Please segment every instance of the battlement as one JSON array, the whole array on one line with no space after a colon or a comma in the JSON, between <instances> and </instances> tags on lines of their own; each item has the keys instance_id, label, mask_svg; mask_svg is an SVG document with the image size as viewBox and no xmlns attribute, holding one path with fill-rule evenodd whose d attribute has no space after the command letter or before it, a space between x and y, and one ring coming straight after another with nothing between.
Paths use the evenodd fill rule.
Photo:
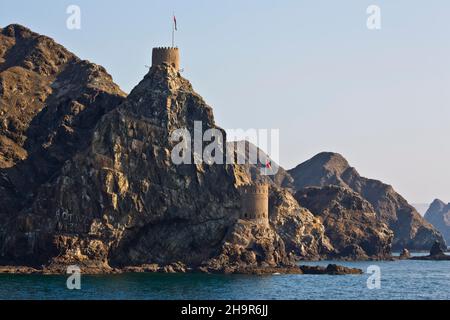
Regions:
<instances>
[{"instance_id":1,"label":"battlement","mask_svg":"<svg viewBox=\"0 0 450 320\"><path fill-rule=\"evenodd\" d=\"M240 188L241 192L241 210L240 219L254 221L263 225L269 225L269 184L256 183L256 184L245 185Z\"/></svg>"},{"instance_id":2,"label":"battlement","mask_svg":"<svg viewBox=\"0 0 450 320\"><path fill-rule=\"evenodd\" d=\"M244 194L268 194L269 192L269 186L268 184L260 183L256 183L254 184L250 184L242 186L241 189Z\"/></svg>"},{"instance_id":3,"label":"battlement","mask_svg":"<svg viewBox=\"0 0 450 320\"><path fill-rule=\"evenodd\" d=\"M161 65L164 63L168 64L168 65L173 67L176 71L179 71L180 67L180 60L179 49L175 47L155 47L157 48L153 48L152 55L152 66Z\"/></svg>"}]
</instances>

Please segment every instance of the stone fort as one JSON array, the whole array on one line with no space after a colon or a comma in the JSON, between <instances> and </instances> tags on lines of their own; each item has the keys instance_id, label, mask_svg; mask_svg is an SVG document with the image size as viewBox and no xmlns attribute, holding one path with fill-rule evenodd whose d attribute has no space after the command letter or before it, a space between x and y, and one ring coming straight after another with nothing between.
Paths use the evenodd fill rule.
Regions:
<instances>
[{"instance_id":1,"label":"stone fort","mask_svg":"<svg viewBox=\"0 0 450 320\"><path fill-rule=\"evenodd\" d=\"M157 48L153 48L152 55L152 66L155 66L164 64L164 63L168 65L173 67L176 71L179 71L180 67L180 60L179 49L175 47L155 47Z\"/></svg>"},{"instance_id":2,"label":"stone fort","mask_svg":"<svg viewBox=\"0 0 450 320\"><path fill-rule=\"evenodd\" d=\"M255 221L261 224L269 226L269 185L267 184L258 183L256 184L245 185L240 188L241 192L241 212L240 217L242 220L246 220Z\"/></svg>"}]
</instances>

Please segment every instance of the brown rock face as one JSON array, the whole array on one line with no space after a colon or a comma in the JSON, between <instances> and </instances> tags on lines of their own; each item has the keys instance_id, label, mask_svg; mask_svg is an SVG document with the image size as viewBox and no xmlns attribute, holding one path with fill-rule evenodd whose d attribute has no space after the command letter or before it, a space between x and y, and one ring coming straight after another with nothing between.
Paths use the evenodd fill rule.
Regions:
<instances>
[{"instance_id":1,"label":"brown rock face","mask_svg":"<svg viewBox=\"0 0 450 320\"><path fill-rule=\"evenodd\" d=\"M294 195L300 205L310 210L315 216L319 218L325 227L325 234L330 239L331 243L336 250L335 255L341 257L353 260L356 259L384 259L390 257L391 245L393 234L391 230L383 223L378 221L375 211L370 203L354 192L349 189L335 186L330 186L321 188L314 187L302 189Z\"/></svg>"},{"instance_id":2,"label":"brown rock face","mask_svg":"<svg viewBox=\"0 0 450 320\"><path fill-rule=\"evenodd\" d=\"M64 162L76 153L89 145L92 131L101 116L123 101L125 94L113 82L111 77L102 67L79 59L63 47L47 37L39 35L19 25L12 25L0 30L0 222L10 215L14 215L33 201L39 188L57 176ZM5 235L0 226L0 239Z\"/></svg>"},{"instance_id":3,"label":"brown rock face","mask_svg":"<svg viewBox=\"0 0 450 320\"><path fill-rule=\"evenodd\" d=\"M267 155L251 143L243 141L234 143L234 146L246 161L246 164L242 166L249 180L271 184L271 221L278 234L282 237L288 252L301 260L304 256L308 259L323 257L354 259L377 259L390 258L390 251L392 239L392 233L377 216L373 207L359 195L349 190L331 189L326 187L316 188L313 196L312 192L308 201L298 203L292 195L295 189L295 179ZM268 160L277 170L275 175L263 175L265 169L261 170L261 162L264 164ZM258 165L248 163L250 153L259 154L259 159L262 159ZM333 207L332 218L324 220L321 214ZM333 167L342 168L348 165L345 160L332 163ZM333 190L338 192L333 194Z\"/></svg>"},{"instance_id":4,"label":"brown rock face","mask_svg":"<svg viewBox=\"0 0 450 320\"><path fill-rule=\"evenodd\" d=\"M450 203L446 204L440 200L436 198L430 206L425 215L424 218L430 223L438 230L441 232L447 244L450 243Z\"/></svg>"},{"instance_id":5,"label":"brown rock face","mask_svg":"<svg viewBox=\"0 0 450 320\"><path fill-rule=\"evenodd\" d=\"M286 252L297 259L317 259L334 255L336 251L326 234L326 230L320 219L316 217L307 209L299 204L288 190L272 187L269 200L270 208L270 220L272 226L283 241L285 246Z\"/></svg>"},{"instance_id":6,"label":"brown rock face","mask_svg":"<svg viewBox=\"0 0 450 320\"><path fill-rule=\"evenodd\" d=\"M192 133L194 120L202 121L205 129L215 127L211 110L193 90L189 83L170 67L158 66L153 68L140 84L133 90L124 103L103 117L96 126L89 146L67 161L53 182L42 187L30 209L22 212L16 222L17 228L33 234L34 242L42 247L28 243L22 250L12 249L19 239L10 239L10 251L6 254L15 258L27 256L29 260L41 261L48 258L48 252L54 252L63 263L70 261L96 261L98 268L103 268L107 265L120 266L153 263L167 264L171 262L182 261L189 264L199 263L214 253L238 213L238 195L233 167L221 165L173 165L171 158L171 151L174 144L169 138L173 130L186 127Z\"/></svg>"},{"instance_id":7,"label":"brown rock face","mask_svg":"<svg viewBox=\"0 0 450 320\"><path fill-rule=\"evenodd\" d=\"M239 220L230 230L226 236L219 255L210 260L201 268L209 272L216 272L235 273L244 268L269 267L291 265L295 262L286 253L283 241L272 228L263 226L259 224L249 221Z\"/></svg>"},{"instance_id":8,"label":"brown rock face","mask_svg":"<svg viewBox=\"0 0 450 320\"><path fill-rule=\"evenodd\" d=\"M407 259L411 258L411 255L408 249L403 249L399 257L401 259Z\"/></svg>"},{"instance_id":9,"label":"brown rock face","mask_svg":"<svg viewBox=\"0 0 450 320\"><path fill-rule=\"evenodd\" d=\"M415 260L422 260L441 261L450 261L450 256L445 254L444 250L443 249L444 246L438 241L436 241L433 245L430 250L430 254L426 256L415 256L410 258L410 259Z\"/></svg>"},{"instance_id":10,"label":"brown rock face","mask_svg":"<svg viewBox=\"0 0 450 320\"><path fill-rule=\"evenodd\" d=\"M297 190L307 187L313 186L320 187L330 185L334 185L351 189L360 195L372 205L377 215L379 221L384 222L394 231L393 249L401 250L403 248L422 250L428 250L437 239L444 244L444 240L441 235L430 223L426 222L412 206L390 186L378 181L361 177L358 173L341 155L333 153L321 153L293 169L288 171L294 180L294 185Z\"/></svg>"},{"instance_id":11,"label":"brown rock face","mask_svg":"<svg viewBox=\"0 0 450 320\"><path fill-rule=\"evenodd\" d=\"M276 189L271 195L270 226L262 226L250 221L237 221L240 209L239 186L251 181L243 165L173 164L170 153L177 143L169 138L176 129L186 128L192 135L195 121L202 121L202 132L212 128L223 131L215 125L212 110L192 88L191 84L172 67L164 64L154 66L141 82L126 98L102 67L80 60L50 39L36 34L20 26L10 26L0 31L0 76L2 87L0 99L3 125L0 132L1 177L0 188L0 263L15 265L21 264L38 267L45 264L44 273L63 273L68 264L78 264L84 272L115 272L122 267L126 270L160 270L164 272L181 271L206 266L212 270L287 265L299 258L318 257L333 250L319 221L307 210L301 209L289 193Z\"/></svg>"},{"instance_id":12,"label":"brown rock face","mask_svg":"<svg viewBox=\"0 0 450 320\"><path fill-rule=\"evenodd\" d=\"M67 265L78 264L84 272L117 272L121 270L156 272L186 272L199 269L210 272L264 272L261 268L285 267L293 272L343 273L348 272L331 266L329 270L290 268L296 260L343 256L349 259L381 258L388 254L392 235L381 221L389 221L391 228L396 228L400 243L428 243L432 229L418 220L401 197L381 183L359 177L342 159L335 158L306 170L302 167L291 175L281 168L275 176L264 176L252 165L187 164L175 165L170 154L177 143L169 138L176 129L186 129L193 135L195 120L202 123L202 133L213 128L223 132L215 123L212 110L173 67L163 63L155 65L127 98L102 67L80 59L52 40L15 24L0 30L0 264L24 265L41 268L46 273L64 273ZM238 219L240 210L239 186L253 181L270 183L269 206L269 226ZM300 191L294 197L290 190L312 184L323 188ZM341 187L324 187L331 183Z\"/></svg>"}]
</instances>

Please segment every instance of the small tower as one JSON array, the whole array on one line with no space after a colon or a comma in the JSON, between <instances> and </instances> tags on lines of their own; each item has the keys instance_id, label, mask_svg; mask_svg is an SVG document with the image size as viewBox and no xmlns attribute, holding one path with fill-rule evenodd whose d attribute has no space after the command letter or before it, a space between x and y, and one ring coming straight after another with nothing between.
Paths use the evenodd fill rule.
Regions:
<instances>
[{"instance_id":1,"label":"small tower","mask_svg":"<svg viewBox=\"0 0 450 320\"><path fill-rule=\"evenodd\" d=\"M153 48L152 55L152 66L161 65L165 63L171 66L177 71L179 71L180 67L180 62L179 49L174 47L156 47L158 48Z\"/></svg>"},{"instance_id":2,"label":"small tower","mask_svg":"<svg viewBox=\"0 0 450 320\"><path fill-rule=\"evenodd\" d=\"M268 184L252 184L250 185L246 185L241 187L241 211L240 218L244 220L255 221L263 225L269 226L269 188Z\"/></svg>"}]
</instances>

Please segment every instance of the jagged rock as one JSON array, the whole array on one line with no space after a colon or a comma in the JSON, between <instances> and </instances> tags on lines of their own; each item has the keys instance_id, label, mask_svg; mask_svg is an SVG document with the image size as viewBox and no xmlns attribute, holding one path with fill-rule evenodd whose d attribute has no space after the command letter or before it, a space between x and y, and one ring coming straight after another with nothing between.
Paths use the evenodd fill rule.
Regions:
<instances>
[{"instance_id":1,"label":"jagged rock","mask_svg":"<svg viewBox=\"0 0 450 320\"><path fill-rule=\"evenodd\" d=\"M356 274L361 274L364 272L360 269L356 268L350 268L334 264L330 264L326 267L316 266L300 266L300 268L303 272L303 274L324 274L335 275Z\"/></svg>"},{"instance_id":2,"label":"jagged rock","mask_svg":"<svg viewBox=\"0 0 450 320\"><path fill-rule=\"evenodd\" d=\"M430 254L427 256L419 256L413 257L410 259L415 260L436 260L441 261L450 260L450 255L446 255L443 249L442 248L442 244L438 241L436 241L433 245L430 250Z\"/></svg>"},{"instance_id":3,"label":"jagged rock","mask_svg":"<svg viewBox=\"0 0 450 320\"><path fill-rule=\"evenodd\" d=\"M285 245L286 252L297 259L317 259L332 256L336 253L334 248L326 234L325 228L319 218L314 216L308 209L300 206L295 198L288 190L279 188L272 186L269 199L270 209L270 218L271 224L283 241Z\"/></svg>"},{"instance_id":4,"label":"jagged rock","mask_svg":"<svg viewBox=\"0 0 450 320\"><path fill-rule=\"evenodd\" d=\"M411 258L411 255L408 249L404 248L401 253L399 257L401 259L407 259Z\"/></svg>"},{"instance_id":5,"label":"jagged rock","mask_svg":"<svg viewBox=\"0 0 450 320\"><path fill-rule=\"evenodd\" d=\"M12 25L0 30L0 263L42 267L43 273L65 273L68 265L79 265L83 273L150 272L188 272L192 270L207 272L270 272L273 268L287 272L304 272L295 266L297 259L316 259L344 254L349 258L381 257L387 252L389 235L380 224L375 223L368 217L372 212L353 208L354 202L336 198L337 204L325 203L323 208L317 212L299 205L288 189L281 189L276 186L293 187L294 180L282 169L272 178L258 176L254 167L243 165L190 164L176 165L172 162L171 151L178 142L169 138L175 130L185 128L193 134L195 121L202 121L202 132L212 128L225 132L215 124L212 110L178 71L167 64L155 65L127 97L112 80L103 67L81 60L51 39L17 25ZM240 186L259 178L271 183L269 226L250 221L238 220L240 209ZM348 222L322 224L320 215L328 210L336 217L345 217ZM316 272L340 272L332 267L327 271L317 267ZM358 224L366 219L369 224L365 229ZM355 222L355 227L349 227L349 221Z\"/></svg>"},{"instance_id":6,"label":"jagged rock","mask_svg":"<svg viewBox=\"0 0 450 320\"><path fill-rule=\"evenodd\" d=\"M159 272L163 269L157 264L143 264L145 265L135 266L127 266L121 269L122 272L125 273L154 273Z\"/></svg>"},{"instance_id":7,"label":"jagged rock","mask_svg":"<svg viewBox=\"0 0 450 320\"><path fill-rule=\"evenodd\" d=\"M39 189L46 184L52 183L59 173L64 163L79 151L87 147L90 143L93 129L101 117L124 100L125 95L113 81L110 75L100 66L81 60L51 39L35 33L19 25L12 25L0 30L0 243L9 241L16 236L7 230L7 225L16 222L8 220L33 202ZM31 241L39 248L41 239L34 238L33 230L28 230L21 240L15 241L19 251ZM0 260L5 260L5 248L4 244L0 248ZM30 226L31 218L23 219L24 226Z\"/></svg>"},{"instance_id":8,"label":"jagged rock","mask_svg":"<svg viewBox=\"0 0 450 320\"><path fill-rule=\"evenodd\" d=\"M426 212L424 218L430 223L438 230L441 232L446 242L446 243L450 243L450 203L447 204L440 200L436 198L430 206Z\"/></svg>"},{"instance_id":9,"label":"jagged rock","mask_svg":"<svg viewBox=\"0 0 450 320\"><path fill-rule=\"evenodd\" d=\"M418 250L424 250L429 248L437 240L445 244L442 236L430 223L426 222L412 206L390 186L376 180L361 177L355 168L351 167L346 160L340 154L325 152L317 155L301 164L295 168L288 171L294 181L294 186L298 191L308 186L321 187L330 185L334 185L351 189L371 203L377 215L378 220L387 224L394 233L393 245L393 249L399 249L406 248Z\"/></svg>"},{"instance_id":10,"label":"jagged rock","mask_svg":"<svg viewBox=\"0 0 450 320\"><path fill-rule=\"evenodd\" d=\"M247 141L239 141L237 142L229 142L236 154L236 159L242 159L244 164L239 165L245 175L245 181L256 183L264 183L271 185L269 199L270 217L270 221L277 234L281 237L285 245L286 252L296 259L319 259L323 257L327 257L335 251L329 240L325 235L325 229L320 220L316 218L305 208L301 207L295 199L290 191L290 176L284 169L259 148ZM250 159L250 154L257 156L258 164L252 163L254 159ZM266 163L270 163L270 167L266 167Z\"/></svg>"},{"instance_id":11,"label":"jagged rock","mask_svg":"<svg viewBox=\"0 0 450 320\"><path fill-rule=\"evenodd\" d=\"M290 194L275 190L272 195L271 226L252 225L251 221L237 221L240 209L239 186L251 181L243 165L173 164L170 152L178 142L169 138L176 129L186 128L193 134L195 121L202 121L202 131L213 128L225 133L214 122L212 110L175 69L166 64L154 65L138 86L126 97L103 68L79 59L49 38L38 35L21 26L13 25L0 31L1 76L9 82L8 88L14 85L25 87L28 94L21 103L29 108L10 107L12 94L5 89L1 92L2 112L8 116L0 136L5 143L0 149L3 156L0 182L4 202L0 214L4 221L0 234L0 263L23 264L37 267L44 265L44 273L65 273L67 265L77 264L86 273L133 271L185 272L205 265L225 271L249 266L266 267L292 264L298 258L318 257L333 249L324 235L323 226L306 210L300 209ZM16 69L24 75L7 80Z\"/></svg>"},{"instance_id":12,"label":"jagged rock","mask_svg":"<svg viewBox=\"0 0 450 320\"><path fill-rule=\"evenodd\" d=\"M325 234L330 239L332 246L338 251L334 253L340 257L353 260L358 259L385 259L390 257L391 245L393 234L391 230L383 223L378 220L374 209L370 203L365 200L358 194L347 188L335 186L329 186L320 188L316 187L306 188L297 192L295 197L299 204L312 212L315 216L319 218L325 227Z\"/></svg>"},{"instance_id":13,"label":"jagged rock","mask_svg":"<svg viewBox=\"0 0 450 320\"><path fill-rule=\"evenodd\" d=\"M186 127L193 133L193 120L203 121L204 129L215 127L211 109L192 89L191 85L169 66L159 66L152 69L144 79L129 95L126 102L103 117L95 129L90 146L66 162L59 175L53 183L41 188L30 210L24 210L18 217L18 221L31 221L25 232L40 230L35 236L45 248L27 247L22 250L12 249L16 241L10 241L10 255L27 256L35 261L44 260L43 252L57 252L57 256L69 256L78 261L72 252L82 252L100 238L108 257L108 264L116 266L136 265L148 263L169 264L173 261L182 261L188 264L197 264L212 255L220 244L228 228L236 218L239 210L237 185L234 166L218 165L173 165L170 152L174 144L169 138L173 130ZM70 249L58 241L59 234L67 234L76 249ZM24 228L23 223L17 223L18 228ZM46 239L57 239L50 242Z\"/></svg>"},{"instance_id":14,"label":"jagged rock","mask_svg":"<svg viewBox=\"0 0 450 320\"><path fill-rule=\"evenodd\" d=\"M334 264L330 264L326 267L318 266L308 266L300 265L302 266L280 267L248 267L232 270L232 273L239 274L266 275L264 274L302 274L325 275L323 274L332 275L352 275L363 274L363 270L356 268L350 268Z\"/></svg>"},{"instance_id":15,"label":"jagged rock","mask_svg":"<svg viewBox=\"0 0 450 320\"><path fill-rule=\"evenodd\" d=\"M30 267L24 266L0 266L0 274L41 274L44 272L41 270Z\"/></svg>"},{"instance_id":16,"label":"jagged rock","mask_svg":"<svg viewBox=\"0 0 450 320\"><path fill-rule=\"evenodd\" d=\"M350 260L373 259L381 259L390 258L390 249L392 237L384 235L390 233L386 225L381 222L373 225L375 229L378 228L383 240L379 242L375 241L371 244L365 244L365 248L373 246L370 250L375 253L369 255L357 244L359 240L367 243L371 239L364 239L359 233L355 234L352 228L340 228L331 223L324 223L324 229L319 218L314 219L307 207L295 200L290 192L295 189L294 180L286 171L261 150L247 141L233 142L233 147L238 150L238 154L245 160L244 168L249 180L258 183L267 183L271 185L270 205L271 209L271 222L285 243L287 251L297 258L303 258L312 259L322 257L342 258ZM360 220L359 224L364 228L366 221L357 215L352 215L352 208L347 208L344 202L340 209L344 225L352 226L355 221ZM323 231L334 235L348 241L330 241ZM250 154L258 155L259 165L250 164ZM373 209L368 203L371 218L369 223L373 224L377 219ZM274 175L265 175L268 169L261 165L267 162L271 164L269 170L277 173ZM335 201L346 201L346 197L342 199L338 197ZM300 230L307 230L306 234ZM354 219L346 219L350 216ZM325 188L322 194L326 193ZM346 210L348 214L344 216Z\"/></svg>"},{"instance_id":17,"label":"jagged rock","mask_svg":"<svg viewBox=\"0 0 450 320\"><path fill-rule=\"evenodd\" d=\"M285 266L292 266L296 260L287 255L283 242L276 232L271 228L251 221L239 220L230 230L226 236L219 255L206 263L201 269L213 273L235 273L239 270L249 268L253 268Z\"/></svg>"},{"instance_id":18,"label":"jagged rock","mask_svg":"<svg viewBox=\"0 0 450 320\"><path fill-rule=\"evenodd\" d=\"M443 252L441 245L442 246L440 242L438 241L436 241L433 245L430 250L430 255L433 256L440 255L444 254L444 250Z\"/></svg>"}]
</instances>

